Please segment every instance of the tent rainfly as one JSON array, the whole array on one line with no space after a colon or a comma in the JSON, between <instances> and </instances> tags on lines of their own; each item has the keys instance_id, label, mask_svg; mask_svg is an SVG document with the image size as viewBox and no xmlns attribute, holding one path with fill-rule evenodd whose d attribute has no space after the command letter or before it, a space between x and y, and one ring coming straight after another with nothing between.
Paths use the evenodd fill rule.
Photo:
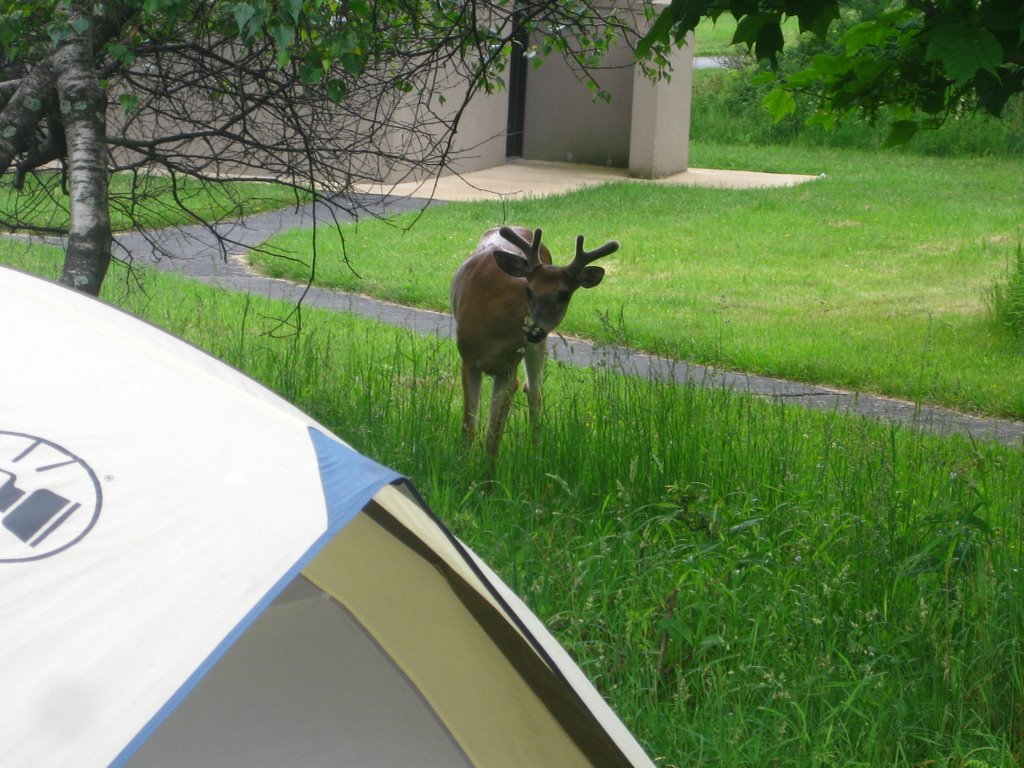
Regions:
<instances>
[{"instance_id":1,"label":"tent rainfly","mask_svg":"<svg viewBox=\"0 0 1024 768\"><path fill-rule=\"evenodd\" d=\"M444 766L654 766L647 755L552 636L501 580L439 521L405 480L350 448L320 425L257 383L184 342L99 301L25 274L0 267L0 700L0 765L10 768L115 766L150 767Z\"/></svg>"}]
</instances>

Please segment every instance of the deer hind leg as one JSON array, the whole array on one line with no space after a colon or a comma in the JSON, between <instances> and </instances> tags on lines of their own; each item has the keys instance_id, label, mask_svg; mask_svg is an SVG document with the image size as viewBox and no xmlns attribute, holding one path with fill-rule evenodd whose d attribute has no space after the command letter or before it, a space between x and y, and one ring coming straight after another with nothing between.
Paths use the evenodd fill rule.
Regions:
<instances>
[{"instance_id":1,"label":"deer hind leg","mask_svg":"<svg viewBox=\"0 0 1024 768\"><path fill-rule=\"evenodd\" d=\"M482 379L482 371L476 366L463 361L461 371L463 394L463 417L462 432L464 448L468 448L473 442L477 429Z\"/></svg>"},{"instance_id":2,"label":"deer hind leg","mask_svg":"<svg viewBox=\"0 0 1024 768\"><path fill-rule=\"evenodd\" d=\"M486 452L492 463L497 457L504 431L506 427L516 390L518 386L517 371L515 367L494 375L493 392L490 406L489 421L486 436Z\"/></svg>"},{"instance_id":3,"label":"deer hind leg","mask_svg":"<svg viewBox=\"0 0 1024 768\"><path fill-rule=\"evenodd\" d=\"M532 437L535 444L539 441L542 406L542 376L546 353L546 341L542 341L536 344L529 344L524 358L527 384L526 388Z\"/></svg>"}]
</instances>

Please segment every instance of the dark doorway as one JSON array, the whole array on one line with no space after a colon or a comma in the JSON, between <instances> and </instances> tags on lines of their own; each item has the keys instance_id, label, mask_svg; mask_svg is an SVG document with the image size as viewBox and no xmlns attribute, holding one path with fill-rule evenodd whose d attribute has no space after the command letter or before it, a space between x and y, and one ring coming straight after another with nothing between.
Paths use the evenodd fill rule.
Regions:
<instances>
[{"instance_id":1,"label":"dark doorway","mask_svg":"<svg viewBox=\"0 0 1024 768\"><path fill-rule=\"evenodd\" d=\"M520 25L517 13L513 18L514 31L512 38L508 89L509 97L506 151L506 157L522 157L526 102L526 89L529 37L527 31Z\"/></svg>"}]
</instances>

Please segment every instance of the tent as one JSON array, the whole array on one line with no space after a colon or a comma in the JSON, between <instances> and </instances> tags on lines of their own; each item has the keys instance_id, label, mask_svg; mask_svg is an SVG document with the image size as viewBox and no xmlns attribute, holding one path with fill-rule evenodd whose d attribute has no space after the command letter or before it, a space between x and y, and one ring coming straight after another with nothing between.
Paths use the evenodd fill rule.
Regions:
<instances>
[{"instance_id":1,"label":"tent","mask_svg":"<svg viewBox=\"0 0 1024 768\"><path fill-rule=\"evenodd\" d=\"M561 647L506 585L438 520L408 482L353 450L319 424L252 380L176 338L92 298L25 274L0 267L0 689L0 764L8 768L59 766L246 766L653 766L646 754Z\"/></svg>"}]
</instances>

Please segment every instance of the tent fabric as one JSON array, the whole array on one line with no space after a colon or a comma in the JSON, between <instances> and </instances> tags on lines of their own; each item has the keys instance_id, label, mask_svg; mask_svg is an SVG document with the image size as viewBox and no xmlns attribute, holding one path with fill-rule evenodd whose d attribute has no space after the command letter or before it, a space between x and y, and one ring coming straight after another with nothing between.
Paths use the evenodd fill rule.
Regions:
<instances>
[{"instance_id":1,"label":"tent fabric","mask_svg":"<svg viewBox=\"0 0 1024 768\"><path fill-rule=\"evenodd\" d=\"M212 768L265 765L317 768L376 765L457 768L471 765L451 735L396 665L355 620L302 577L291 585L198 685L193 693L140 748L127 765L151 768L174 768L184 765ZM401 722L400 739L394 733L396 720ZM283 658L277 649L291 649Z\"/></svg>"},{"instance_id":2,"label":"tent fabric","mask_svg":"<svg viewBox=\"0 0 1024 768\"><path fill-rule=\"evenodd\" d=\"M95 299L11 270L0 268L0 524L0 766L325 765L564 765L651 766L647 755L551 635L484 563L452 535L396 473L366 458L268 389L180 340Z\"/></svg>"}]
</instances>

